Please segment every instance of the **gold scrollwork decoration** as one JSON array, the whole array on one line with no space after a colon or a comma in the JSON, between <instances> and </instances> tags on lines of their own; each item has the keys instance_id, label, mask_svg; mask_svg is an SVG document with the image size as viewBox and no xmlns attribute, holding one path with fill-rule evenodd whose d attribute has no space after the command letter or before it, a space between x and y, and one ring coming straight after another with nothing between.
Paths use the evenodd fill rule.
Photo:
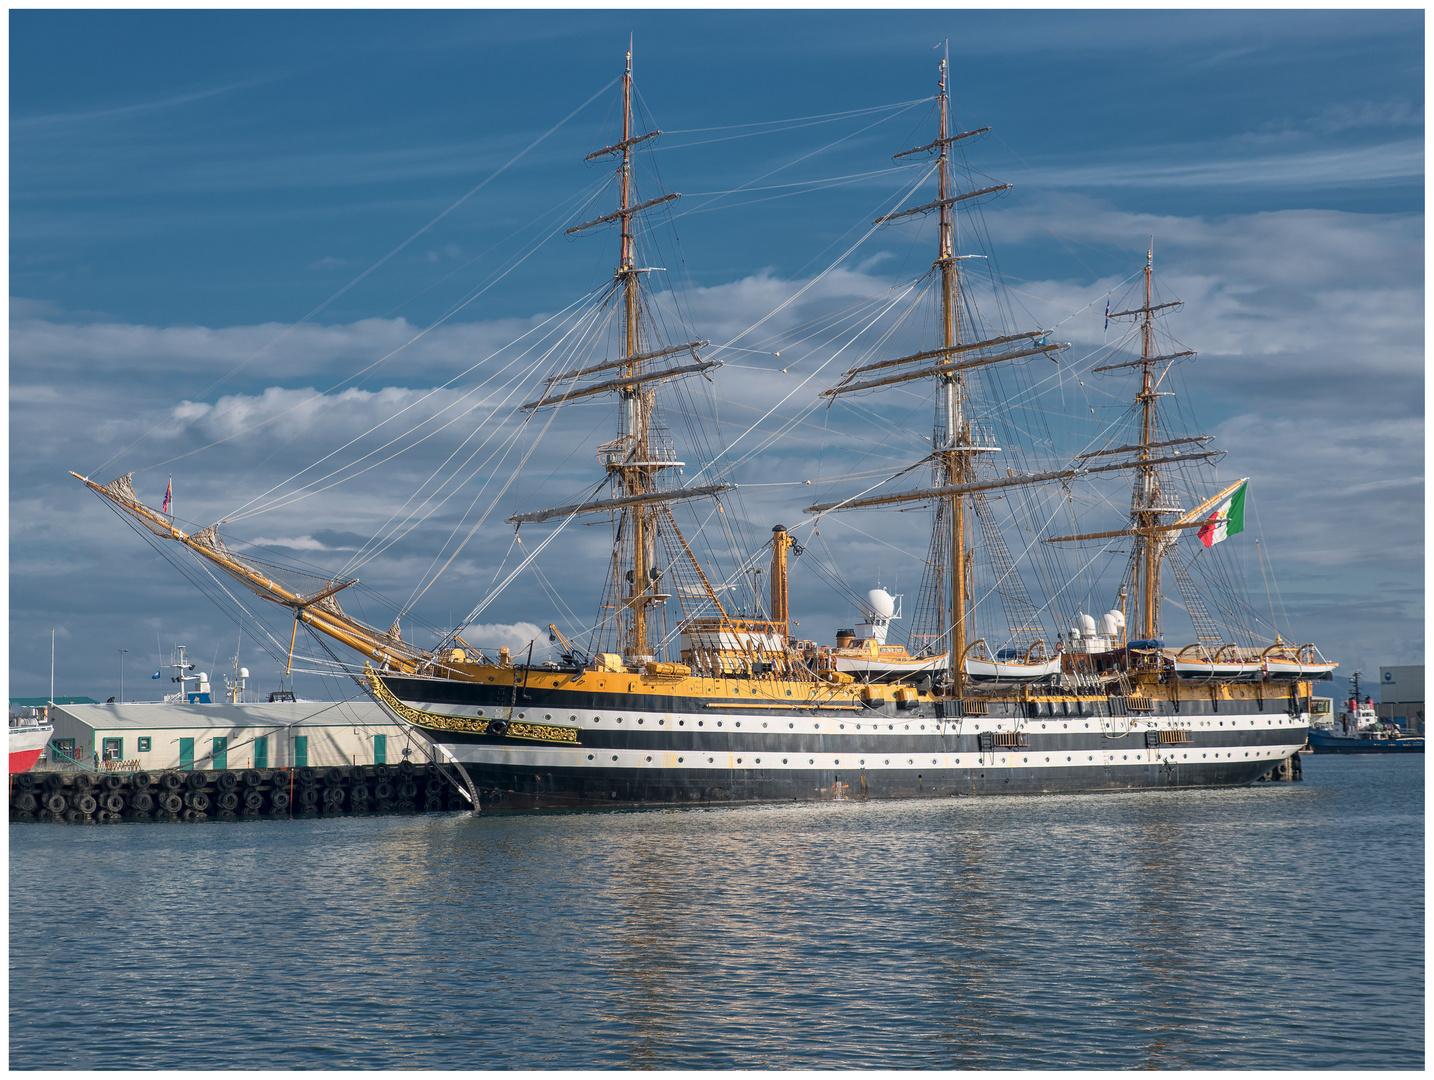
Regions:
<instances>
[{"instance_id":1,"label":"gold scrollwork decoration","mask_svg":"<svg viewBox=\"0 0 1434 1080\"><path fill-rule=\"evenodd\" d=\"M399 700L386 686L376 672L370 668L366 673L369 686L380 702L406 722L422 728L482 734L499 734L490 730L492 720L440 714L418 709ZM516 721L507 724L504 737L575 745L579 743L578 729L564 726Z\"/></svg>"}]
</instances>

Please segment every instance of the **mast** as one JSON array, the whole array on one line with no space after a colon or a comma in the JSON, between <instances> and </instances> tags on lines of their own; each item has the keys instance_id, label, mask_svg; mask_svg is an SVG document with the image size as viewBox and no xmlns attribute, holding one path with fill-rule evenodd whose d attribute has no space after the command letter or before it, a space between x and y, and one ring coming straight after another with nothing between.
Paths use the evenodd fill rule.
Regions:
<instances>
[{"instance_id":1,"label":"mast","mask_svg":"<svg viewBox=\"0 0 1434 1080\"><path fill-rule=\"evenodd\" d=\"M958 203L1009 190L1009 183L956 193L952 180L951 147L959 141L988 132L988 127L953 133L949 121L949 46L940 64L937 100L938 128L936 140L893 156L898 159L930 151L936 153L937 200L883 216L875 224L938 211L938 253L933 265L940 287L940 338L936 348L850 368L839 383L821 394L828 398L931 377L937 378L936 412L941 438L932 448L936 485L912 491L866 496L808 507L809 513L923 501L938 506L933 527L933 564L944 558L944 608L939 614L945 640L951 697L965 694L964 657L977 640L972 626L971 591L972 538L968 536L967 498L989 490L1070 478L1081 470L1020 475L1008 470L1005 478L977 481L977 455L1000 449L974 444L968 412L965 372L988 365L1055 353L1070 346L1046 340L1050 330L1009 333L968 342L962 340L960 256L956 253L955 208ZM885 373L874 378L858 378L877 369ZM1015 344L1014 350L994 351Z\"/></svg>"},{"instance_id":2,"label":"mast","mask_svg":"<svg viewBox=\"0 0 1434 1080\"><path fill-rule=\"evenodd\" d=\"M654 418L657 383L719 367L719 362L702 360L697 351L707 340L666 347L648 340L641 281L648 269L638 265L635 225L641 212L680 197L675 192L637 203L633 150L662 132L635 133L633 122L633 52L630 40L622 79L620 140L588 155L586 160L616 156L616 210L566 230L569 235L612 222L620 224L619 260L613 276L620 324L617 356L548 378L545 395L522 406L526 411L615 391L620 403L617 438L599 448L613 496L567 506L512 515L507 521L518 525L581 513L612 512L614 520L613 557L605 603L617 609L616 642L626 660L654 659L662 634L651 609L669 598L660 583L670 567L659 565L658 544L675 544L677 551L666 552L703 597L720 611L722 607L679 532L666 503L725 492L732 485L718 484L686 489L663 482L663 470L681 467ZM652 363L686 351L696 362L678 366ZM581 383L584 378L605 371L610 377L595 383Z\"/></svg>"},{"instance_id":3,"label":"mast","mask_svg":"<svg viewBox=\"0 0 1434 1080\"><path fill-rule=\"evenodd\" d=\"M1136 477L1137 501L1135 526L1140 536L1143 563L1139 594L1142 635L1145 640L1156 639L1159 633L1160 577L1160 559L1163 540L1156 528L1159 484L1156 468L1147 464L1154 435L1154 410L1156 397L1151 359L1153 355L1152 269L1154 239L1152 235L1144 271L1144 307L1142 323L1142 384L1138 399L1141 411L1141 449L1137 458L1142 462Z\"/></svg>"},{"instance_id":4,"label":"mast","mask_svg":"<svg viewBox=\"0 0 1434 1080\"><path fill-rule=\"evenodd\" d=\"M941 285L941 346L952 351L959 343L958 279L954 247L953 206L949 198L950 178L948 128L948 94L949 42L941 63L938 96L939 127L938 142L939 266ZM959 494L948 497L948 517L950 524L950 600L948 662L954 696L961 697L965 686L961 662L968 639L966 601L968 575L964 499ZM944 486L955 487L969 479L969 454L961 448L966 442L961 376L947 371L940 376L947 441L942 453ZM948 350L942 360L944 366L952 364L954 352Z\"/></svg>"}]
</instances>

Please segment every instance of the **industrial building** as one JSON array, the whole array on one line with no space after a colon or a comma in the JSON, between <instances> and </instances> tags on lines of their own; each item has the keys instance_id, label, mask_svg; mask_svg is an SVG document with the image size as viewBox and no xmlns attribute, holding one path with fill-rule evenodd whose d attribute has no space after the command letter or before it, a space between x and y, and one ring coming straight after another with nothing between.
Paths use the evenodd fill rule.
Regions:
<instances>
[{"instance_id":1,"label":"industrial building","mask_svg":"<svg viewBox=\"0 0 1434 1080\"><path fill-rule=\"evenodd\" d=\"M51 711L54 732L46 756L51 767L75 764L87 768L162 770L204 770L315 767L429 762L431 753L423 739L392 720L367 698L341 702L283 701L264 703L185 703L57 704Z\"/></svg>"},{"instance_id":2,"label":"industrial building","mask_svg":"<svg viewBox=\"0 0 1434 1080\"><path fill-rule=\"evenodd\" d=\"M1424 735L1424 665L1417 665L1381 667L1378 712L1381 719L1391 720L1410 734Z\"/></svg>"}]
</instances>

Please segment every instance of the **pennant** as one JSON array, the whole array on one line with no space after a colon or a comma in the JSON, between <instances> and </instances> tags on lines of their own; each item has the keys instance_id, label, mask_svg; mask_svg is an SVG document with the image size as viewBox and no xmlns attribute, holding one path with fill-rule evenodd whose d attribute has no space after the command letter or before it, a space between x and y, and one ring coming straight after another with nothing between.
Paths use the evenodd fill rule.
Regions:
<instances>
[{"instance_id":1,"label":"pennant","mask_svg":"<svg viewBox=\"0 0 1434 1080\"><path fill-rule=\"evenodd\" d=\"M1105 307L1105 311L1104 330L1108 330L1110 312L1109 311L1110 303L1108 298Z\"/></svg>"},{"instance_id":2,"label":"pennant","mask_svg":"<svg viewBox=\"0 0 1434 1080\"><path fill-rule=\"evenodd\" d=\"M168 513L170 508L172 496L172 477L167 486L162 505L162 513Z\"/></svg>"},{"instance_id":3,"label":"pennant","mask_svg":"<svg viewBox=\"0 0 1434 1080\"><path fill-rule=\"evenodd\" d=\"M162 675L162 671L157 671L150 677L153 679L160 679Z\"/></svg>"}]
</instances>

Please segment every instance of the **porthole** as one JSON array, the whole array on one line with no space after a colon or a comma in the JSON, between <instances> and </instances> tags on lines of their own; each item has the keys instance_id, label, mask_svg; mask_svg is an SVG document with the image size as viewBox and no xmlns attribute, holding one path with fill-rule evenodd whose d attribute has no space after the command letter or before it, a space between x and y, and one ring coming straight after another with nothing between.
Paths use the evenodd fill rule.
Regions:
<instances>
[{"instance_id":1,"label":"porthole","mask_svg":"<svg viewBox=\"0 0 1434 1080\"><path fill-rule=\"evenodd\" d=\"M932 759L932 763L933 765L937 764L937 759Z\"/></svg>"},{"instance_id":2,"label":"porthole","mask_svg":"<svg viewBox=\"0 0 1434 1080\"><path fill-rule=\"evenodd\" d=\"M809 759L809 764L814 764L814 759Z\"/></svg>"},{"instance_id":3,"label":"porthole","mask_svg":"<svg viewBox=\"0 0 1434 1080\"><path fill-rule=\"evenodd\" d=\"M600 722L600 717L596 715L593 719L593 723L595 724Z\"/></svg>"},{"instance_id":4,"label":"porthole","mask_svg":"<svg viewBox=\"0 0 1434 1080\"><path fill-rule=\"evenodd\" d=\"M545 714L544 718L547 722L552 720L552 718L551 714Z\"/></svg>"},{"instance_id":5,"label":"porthole","mask_svg":"<svg viewBox=\"0 0 1434 1080\"><path fill-rule=\"evenodd\" d=\"M679 763L683 763L684 759L683 757L680 757L677 759Z\"/></svg>"},{"instance_id":6,"label":"porthole","mask_svg":"<svg viewBox=\"0 0 1434 1080\"><path fill-rule=\"evenodd\" d=\"M908 759L908 765L914 764L913 760L912 759Z\"/></svg>"},{"instance_id":7,"label":"porthole","mask_svg":"<svg viewBox=\"0 0 1434 1080\"><path fill-rule=\"evenodd\" d=\"M863 760L862 758L859 762L860 765L864 766L865 764L864 758Z\"/></svg>"},{"instance_id":8,"label":"porthole","mask_svg":"<svg viewBox=\"0 0 1434 1080\"><path fill-rule=\"evenodd\" d=\"M722 727L723 722L719 720L717 723L717 727Z\"/></svg>"},{"instance_id":9,"label":"porthole","mask_svg":"<svg viewBox=\"0 0 1434 1080\"><path fill-rule=\"evenodd\" d=\"M742 763L743 759L739 757L737 760L737 763L740 764Z\"/></svg>"},{"instance_id":10,"label":"porthole","mask_svg":"<svg viewBox=\"0 0 1434 1080\"><path fill-rule=\"evenodd\" d=\"M781 760L784 765L788 763L788 759L785 758Z\"/></svg>"},{"instance_id":11,"label":"porthole","mask_svg":"<svg viewBox=\"0 0 1434 1080\"><path fill-rule=\"evenodd\" d=\"M1050 758L1048 756L1045 758L1046 762L1050 762Z\"/></svg>"},{"instance_id":12,"label":"porthole","mask_svg":"<svg viewBox=\"0 0 1434 1080\"><path fill-rule=\"evenodd\" d=\"M839 759L836 759L834 762L835 765L839 765L840 763Z\"/></svg>"},{"instance_id":13,"label":"porthole","mask_svg":"<svg viewBox=\"0 0 1434 1080\"><path fill-rule=\"evenodd\" d=\"M484 712L482 709L478 709L480 710L477 710L477 716L481 717L484 716Z\"/></svg>"},{"instance_id":14,"label":"porthole","mask_svg":"<svg viewBox=\"0 0 1434 1080\"><path fill-rule=\"evenodd\" d=\"M709 757L708 761L710 762L708 763L712 763L715 760L711 757Z\"/></svg>"},{"instance_id":15,"label":"porthole","mask_svg":"<svg viewBox=\"0 0 1434 1080\"><path fill-rule=\"evenodd\" d=\"M651 762L652 760L651 756L647 756L646 759L647 762Z\"/></svg>"},{"instance_id":16,"label":"porthole","mask_svg":"<svg viewBox=\"0 0 1434 1080\"><path fill-rule=\"evenodd\" d=\"M786 692L786 696L792 696L792 692L791 690L787 690Z\"/></svg>"},{"instance_id":17,"label":"porthole","mask_svg":"<svg viewBox=\"0 0 1434 1080\"><path fill-rule=\"evenodd\" d=\"M735 727L740 727L740 721L738 721L733 723ZM720 723L719 721L719 725L720 727Z\"/></svg>"},{"instance_id":18,"label":"porthole","mask_svg":"<svg viewBox=\"0 0 1434 1080\"><path fill-rule=\"evenodd\" d=\"M704 721L699 720L698 722L699 726L704 726Z\"/></svg>"},{"instance_id":19,"label":"porthole","mask_svg":"<svg viewBox=\"0 0 1434 1080\"><path fill-rule=\"evenodd\" d=\"M758 764L760 764L760 759L758 758L759 759L755 759L755 763Z\"/></svg>"},{"instance_id":20,"label":"porthole","mask_svg":"<svg viewBox=\"0 0 1434 1080\"><path fill-rule=\"evenodd\" d=\"M1068 763L1069 762L1073 759L1069 756L1067 758Z\"/></svg>"},{"instance_id":21,"label":"porthole","mask_svg":"<svg viewBox=\"0 0 1434 1080\"><path fill-rule=\"evenodd\" d=\"M1023 757L1023 763L1028 763L1029 760L1028 757Z\"/></svg>"},{"instance_id":22,"label":"porthole","mask_svg":"<svg viewBox=\"0 0 1434 1080\"><path fill-rule=\"evenodd\" d=\"M679 720L679 726L685 726L685 720Z\"/></svg>"},{"instance_id":23,"label":"porthole","mask_svg":"<svg viewBox=\"0 0 1434 1080\"><path fill-rule=\"evenodd\" d=\"M618 755L612 755L612 759L613 761L617 761L618 759Z\"/></svg>"},{"instance_id":24,"label":"porthole","mask_svg":"<svg viewBox=\"0 0 1434 1080\"><path fill-rule=\"evenodd\" d=\"M839 727L840 730L844 730L844 724L840 724Z\"/></svg>"},{"instance_id":25,"label":"porthole","mask_svg":"<svg viewBox=\"0 0 1434 1080\"><path fill-rule=\"evenodd\" d=\"M588 756L588 760L593 760L594 756L595 755L589 754Z\"/></svg>"},{"instance_id":26,"label":"porthole","mask_svg":"<svg viewBox=\"0 0 1434 1080\"><path fill-rule=\"evenodd\" d=\"M615 722L619 724L623 722L623 718L621 717L617 717Z\"/></svg>"},{"instance_id":27,"label":"porthole","mask_svg":"<svg viewBox=\"0 0 1434 1080\"><path fill-rule=\"evenodd\" d=\"M924 724L920 725L920 730L924 730Z\"/></svg>"},{"instance_id":28,"label":"porthole","mask_svg":"<svg viewBox=\"0 0 1434 1080\"><path fill-rule=\"evenodd\" d=\"M578 718L577 717L576 715L570 715L570 722L576 722Z\"/></svg>"},{"instance_id":29,"label":"porthole","mask_svg":"<svg viewBox=\"0 0 1434 1080\"><path fill-rule=\"evenodd\" d=\"M888 765L890 764L889 759L884 759L884 764Z\"/></svg>"},{"instance_id":30,"label":"porthole","mask_svg":"<svg viewBox=\"0 0 1434 1080\"><path fill-rule=\"evenodd\" d=\"M525 713L520 712L518 715L519 720L524 719L525 719Z\"/></svg>"},{"instance_id":31,"label":"porthole","mask_svg":"<svg viewBox=\"0 0 1434 1080\"><path fill-rule=\"evenodd\" d=\"M764 729L768 726L766 722L762 722L764 723L762 725Z\"/></svg>"},{"instance_id":32,"label":"porthole","mask_svg":"<svg viewBox=\"0 0 1434 1080\"><path fill-rule=\"evenodd\" d=\"M638 724L641 725L644 723L644 718L640 717L636 720Z\"/></svg>"}]
</instances>

